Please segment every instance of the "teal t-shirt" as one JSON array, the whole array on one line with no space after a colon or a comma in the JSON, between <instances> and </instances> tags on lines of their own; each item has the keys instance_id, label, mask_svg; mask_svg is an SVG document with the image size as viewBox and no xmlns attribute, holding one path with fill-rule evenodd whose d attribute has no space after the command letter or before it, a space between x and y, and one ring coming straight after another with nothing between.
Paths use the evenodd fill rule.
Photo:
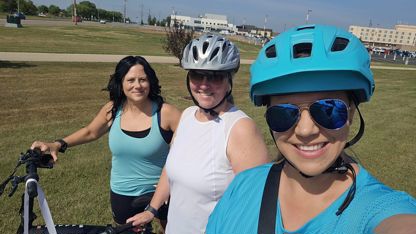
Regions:
<instances>
[{"instance_id":1,"label":"teal t-shirt","mask_svg":"<svg viewBox=\"0 0 416 234\"><path fill-rule=\"evenodd\" d=\"M373 177L361 166L357 178L357 188L355 196L351 203L341 215L336 216L336 212L344 200L348 191L343 194L329 207L299 229L291 232L284 229L279 206L277 207L276 228L276 234L290 233L303 234L328 234L373 233L373 230L380 222L389 217L398 214L416 214L416 200L405 192L395 191L379 182ZM210 216L207 226L206 234L256 234L263 191L267 176L272 164L267 164L242 172L237 175L226 191Z\"/></svg>"},{"instance_id":2,"label":"teal t-shirt","mask_svg":"<svg viewBox=\"0 0 416 234\"><path fill-rule=\"evenodd\" d=\"M109 146L112 153L112 164L110 182L111 190L117 194L129 196L137 196L154 191L157 184L166 161L169 150L169 146L163 138L160 132L157 114L157 105L153 102L152 123L149 134L143 138L138 138L132 137L123 132L120 126L120 122L122 111L119 110L114 120L109 133Z\"/></svg>"}]
</instances>

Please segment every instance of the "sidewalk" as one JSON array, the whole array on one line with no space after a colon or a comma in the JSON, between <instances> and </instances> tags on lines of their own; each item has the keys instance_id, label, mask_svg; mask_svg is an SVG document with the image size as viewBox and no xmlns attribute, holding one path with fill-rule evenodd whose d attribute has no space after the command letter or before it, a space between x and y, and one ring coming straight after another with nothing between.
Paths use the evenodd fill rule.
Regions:
<instances>
[{"instance_id":1,"label":"sidewalk","mask_svg":"<svg viewBox=\"0 0 416 234\"><path fill-rule=\"evenodd\" d=\"M0 52L0 61L32 61L55 62L117 62L128 55L119 55L97 54L70 54L48 53L35 53L13 52ZM170 64L179 63L179 61L176 57L164 56L144 56L149 63L165 63ZM254 60L242 59L241 62L243 64L251 64Z\"/></svg>"},{"instance_id":2,"label":"sidewalk","mask_svg":"<svg viewBox=\"0 0 416 234\"><path fill-rule=\"evenodd\" d=\"M0 61L30 61L53 62L106 62L115 63L119 61L127 55L119 55L97 54L70 54L48 53L36 53L14 52L0 52ZM161 63L172 64L179 63L179 60L177 58L169 56L144 56L149 63ZM371 66L372 69L402 70L409 70L416 71L416 68L412 67L376 66ZM241 64L250 64L255 60L245 59L241 59Z\"/></svg>"}]
</instances>

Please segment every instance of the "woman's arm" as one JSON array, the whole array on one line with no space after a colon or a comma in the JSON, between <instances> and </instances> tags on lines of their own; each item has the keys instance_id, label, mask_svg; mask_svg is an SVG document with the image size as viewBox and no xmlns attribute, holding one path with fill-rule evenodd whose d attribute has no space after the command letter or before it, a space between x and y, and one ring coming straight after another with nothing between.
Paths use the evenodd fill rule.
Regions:
<instances>
[{"instance_id":1,"label":"woman's arm","mask_svg":"<svg viewBox=\"0 0 416 234\"><path fill-rule=\"evenodd\" d=\"M162 173L157 186L156 190L150 203L150 206L158 210L169 198L170 193L170 189L168 179L165 168L162 171ZM151 222L154 217L153 213L149 211L144 211L140 213L139 213L134 216L127 219L126 223L131 222L134 227L136 227L135 231L137 232L141 230L140 227L141 226L147 223Z\"/></svg>"},{"instance_id":2,"label":"woman's arm","mask_svg":"<svg viewBox=\"0 0 416 234\"><path fill-rule=\"evenodd\" d=\"M106 133L111 125L111 114L112 102L109 102L101 108L99 112L91 122L88 126L82 128L62 139L69 145L67 146L70 147L90 142L99 138ZM62 144L58 142L46 142L36 141L31 144L31 149L38 148L43 152L50 152L55 162L57 159L57 154Z\"/></svg>"},{"instance_id":3,"label":"woman's arm","mask_svg":"<svg viewBox=\"0 0 416 234\"><path fill-rule=\"evenodd\" d=\"M416 233L416 215L406 214L402 214L398 215L395 215L384 220L374 229L374 233L379 234L403 234Z\"/></svg>"},{"instance_id":4,"label":"woman's arm","mask_svg":"<svg viewBox=\"0 0 416 234\"><path fill-rule=\"evenodd\" d=\"M236 123L231 130L228 142L227 149L227 155L231 163L233 170L236 174L244 170L263 164L270 162L269 154L261 133L252 119L247 118L243 118Z\"/></svg>"}]
</instances>

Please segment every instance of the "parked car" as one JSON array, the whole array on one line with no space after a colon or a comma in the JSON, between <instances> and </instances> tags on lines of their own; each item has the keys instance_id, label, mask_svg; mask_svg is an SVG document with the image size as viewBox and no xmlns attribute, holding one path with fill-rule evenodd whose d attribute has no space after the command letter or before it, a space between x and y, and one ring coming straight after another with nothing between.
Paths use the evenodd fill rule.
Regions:
<instances>
[{"instance_id":1,"label":"parked car","mask_svg":"<svg viewBox=\"0 0 416 234\"><path fill-rule=\"evenodd\" d=\"M100 20L99 23L102 24L106 24L107 21L105 20Z\"/></svg>"},{"instance_id":2,"label":"parked car","mask_svg":"<svg viewBox=\"0 0 416 234\"><path fill-rule=\"evenodd\" d=\"M371 50L374 52L381 53L385 53L385 49L383 48L376 47Z\"/></svg>"}]
</instances>

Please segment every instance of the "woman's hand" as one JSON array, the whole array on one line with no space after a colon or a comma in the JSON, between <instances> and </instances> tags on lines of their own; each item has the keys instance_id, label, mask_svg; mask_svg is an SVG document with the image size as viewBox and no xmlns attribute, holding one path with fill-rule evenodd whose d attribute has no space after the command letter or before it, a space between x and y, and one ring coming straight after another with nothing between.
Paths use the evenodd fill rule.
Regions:
<instances>
[{"instance_id":1,"label":"woman's hand","mask_svg":"<svg viewBox=\"0 0 416 234\"><path fill-rule=\"evenodd\" d=\"M132 222L133 230L136 232L144 231L144 225L152 221L154 217L154 215L149 211L146 211L139 213L134 216L127 219L126 223Z\"/></svg>"},{"instance_id":2,"label":"woman's hand","mask_svg":"<svg viewBox=\"0 0 416 234\"><path fill-rule=\"evenodd\" d=\"M61 146L59 142L47 143L49 142L34 141L36 142L33 142L30 148L33 149L38 148L36 149L40 149L42 153L49 153L52 155L54 162L56 162L58 158L57 159L57 154Z\"/></svg>"}]
</instances>

